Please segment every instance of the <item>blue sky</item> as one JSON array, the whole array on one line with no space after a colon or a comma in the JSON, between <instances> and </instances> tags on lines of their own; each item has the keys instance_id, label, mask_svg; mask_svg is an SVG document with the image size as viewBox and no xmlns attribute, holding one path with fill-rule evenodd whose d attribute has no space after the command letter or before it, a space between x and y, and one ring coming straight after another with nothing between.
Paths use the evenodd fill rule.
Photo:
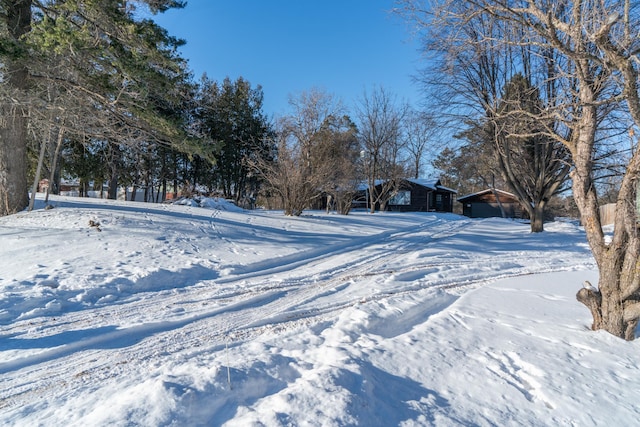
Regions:
<instances>
[{"instance_id":1,"label":"blue sky","mask_svg":"<svg viewBox=\"0 0 640 427\"><path fill-rule=\"evenodd\" d=\"M388 13L394 5L394 0L188 0L187 8L172 10L153 18L172 35L187 40L187 45L180 49L197 79L205 72L211 78L220 82L227 76L234 80L241 75L254 86L261 85L264 93L264 111L269 117L287 113L289 97L314 88L319 88L340 98L348 109L367 91L379 86L416 106L420 102L419 87L411 80L421 66L417 40L412 39L407 27L400 17Z\"/></svg>"}]
</instances>

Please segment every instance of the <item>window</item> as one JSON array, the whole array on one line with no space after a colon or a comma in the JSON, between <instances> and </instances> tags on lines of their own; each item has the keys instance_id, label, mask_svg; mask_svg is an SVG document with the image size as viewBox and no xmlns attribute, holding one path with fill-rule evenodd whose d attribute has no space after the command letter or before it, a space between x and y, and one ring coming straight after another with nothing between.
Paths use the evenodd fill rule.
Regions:
<instances>
[{"instance_id":1,"label":"window","mask_svg":"<svg viewBox=\"0 0 640 427\"><path fill-rule=\"evenodd\" d=\"M411 192L409 191L400 191L390 199L389 202L390 205L410 205L411 203Z\"/></svg>"}]
</instances>

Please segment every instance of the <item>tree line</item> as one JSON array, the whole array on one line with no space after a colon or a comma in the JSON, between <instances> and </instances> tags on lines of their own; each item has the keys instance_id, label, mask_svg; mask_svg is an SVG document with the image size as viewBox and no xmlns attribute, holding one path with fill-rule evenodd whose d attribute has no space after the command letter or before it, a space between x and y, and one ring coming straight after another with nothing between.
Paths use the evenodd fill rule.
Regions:
<instances>
[{"instance_id":1,"label":"tree line","mask_svg":"<svg viewBox=\"0 0 640 427\"><path fill-rule=\"evenodd\" d=\"M196 83L176 50L183 44L145 16L184 6L184 2L169 0L122 1L104 0L37 1L25 0L0 2L0 215L18 212L28 204L28 187L34 196L40 176L49 179L48 190L57 191L62 177L79 179L81 193L88 193L90 184L101 190L108 183L107 196L115 199L119 186L124 186L143 191L145 200L163 201L167 194L203 188L220 191L224 196L238 201L258 185L248 170L246 157L270 151L272 128L262 111L263 96L261 87L253 87L244 78L215 82L204 76Z\"/></svg>"},{"instance_id":2,"label":"tree line","mask_svg":"<svg viewBox=\"0 0 640 427\"><path fill-rule=\"evenodd\" d=\"M313 89L290 99L292 114L274 119L263 114L263 89L241 78L216 82L205 75L196 82L177 50L183 44L145 16L184 6L184 2L169 0L116 1L112 0L82 0L50 1L26 0L0 2L0 201L0 215L18 212L33 202L40 177L49 179L48 191L58 192L62 178L79 179L81 195L93 190L103 191L108 198L116 198L119 187L133 188L132 200L141 192L145 201L161 201L168 197L198 191L214 193L244 205L253 205L260 194L278 203L288 215L298 215L324 198L341 213L348 214L353 196L365 182L369 182L369 204L374 210L392 196L400 177L420 174L424 152L433 129L430 116L411 112L408 106L380 87L365 95L355 114L350 116L342 104L328 93ZM381 180L386 184L382 191L374 185Z\"/></svg>"},{"instance_id":3,"label":"tree line","mask_svg":"<svg viewBox=\"0 0 640 427\"><path fill-rule=\"evenodd\" d=\"M366 188L367 205L373 212L393 197L402 178L419 177L424 170L426 153L432 154L447 142L435 143L442 124L440 109L431 106L429 112L414 110L381 87L363 93L351 115L331 94L313 89L290 99L292 113L272 120L262 112L263 89L241 78L216 82L205 76L195 82L177 48L183 44L145 16L185 5L178 1L25 1L1 3L2 119L0 150L0 185L2 215L21 210L26 204L28 186L34 196L40 176L49 179L48 191L58 191L62 176L79 179L81 194L88 194L90 185L114 199L119 187L133 188L131 199L142 193L144 200L155 201L199 190L217 194L249 207L262 195L290 215L298 215L305 209L325 202L347 215L354 196ZM486 186L497 187L505 181L495 182L496 169L513 171L507 183L524 185L515 191L529 211L534 231L541 231L544 208L550 197L561 191L566 180L566 164L547 159L555 151L566 156L558 146L529 138L518 165L499 160L517 157L504 150L505 156L475 156L470 164L480 166L474 172L456 176L453 164L465 163L463 152L446 149L432 165L444 173L444 183L465 189L465 184L481 177ZM502 110L520 98L532 108L540 108L541 100L524 78L509 93L492 95ZM473 140L487 141L496 124L476 123L457 136L470 138L467 147L482 146ZM557 178L540 192L536 188L540 182L557 172ZM511 136L501 138L505 147L523 147ZM500 124L503 136L516 119ZM493 178L489 184L481 170L491 170ZM538 170L553 164L547 175L539 175ZM521 115L519 128L527 127L527 120ZM523 153L539 158L531 164Z\"/></svg>"}]
</instances>

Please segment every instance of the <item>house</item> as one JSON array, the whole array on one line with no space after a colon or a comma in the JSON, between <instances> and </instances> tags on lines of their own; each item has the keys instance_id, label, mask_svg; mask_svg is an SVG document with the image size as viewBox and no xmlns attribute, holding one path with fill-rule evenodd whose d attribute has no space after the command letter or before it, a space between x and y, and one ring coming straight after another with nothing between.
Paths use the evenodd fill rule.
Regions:
<instances>
[{"instance_id":1,"label":"house","mask_svg":"<svg viewBox=\"0 0 640 427\"><path fill-rule=\"evenodd\" d=\"M523 218L523 210L517 198L514 194L504 191L496 189L487 189L482 191L464 196L457 199L463 206L463 215L473 218L503 217L508 218Z\"/></svg>"},{"instance_id":2,"label":"house","mask_svg":"<svg viewBox=\"0 0 640 427\"><path fill-rule=\"evenodd\" d=\"M454 199L457 192L442 185L439 179L402 179L399 184L397 192L390 198L386 204L385 209L389 211L412 212L427 212L431 211L446 212L452 212ZM358 199L367 203L366 190ZM382 190L383 184L381 183L376 186L378 192Z\"/></svg>"},{"instance_id":3,"label":"house","mask_svg":"<svg viewBox=\"0 0 640 427\"><path fill-rule=\"evenodd\" d=\"M61 180L58 184L58 190L59 194L69 196L78 196L80 188L80 183L76 181ZM49 179L44 178L39 181L38 188L38 192L45 193L49 188L50 192L51 192Z\"/></svg>"}]
</instances>

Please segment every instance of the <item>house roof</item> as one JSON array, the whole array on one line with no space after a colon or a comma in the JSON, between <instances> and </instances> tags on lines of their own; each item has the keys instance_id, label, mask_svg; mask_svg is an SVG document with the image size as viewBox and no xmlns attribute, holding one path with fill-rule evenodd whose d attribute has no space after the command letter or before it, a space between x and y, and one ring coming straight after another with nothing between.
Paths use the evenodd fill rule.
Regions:
<instances>
[{"instance_id":1,"label":"house roof","mask_svg":"<svg viewBox=\"0 0 640 427\"><path fill-rule=\"evenodd\" d=\"M411 178L407 178L403 180L435 191L438 190L442 191L446 191L457 194L457 191L446 187L441 185L440 179ZM368 182L362 182L359 186L359 190L364 191L368 189ZM384 180L376 180L374 185L379 185L385 182Z\"/></svg>"},{"instance_id":2,"label":"house roof","mask_svg":"<svg viewBox=\"0 0 640 427\"><path fill-rule=\"evenodd\" d=\"M359 183L358 188L359 191L364 191L368 190L369 186L369 185L368 181L363 181ZM380 180L375 180L374 183L376 186L381 184L385 182L386 181Z\"/></svg>"},{"instance_id":3,"label":"house roof","mask_svg":"<svg viewBox=\"0 0 640 427\"><path fill-rule=\"evenodd\" d=\"M463 202L468 199L474 198L480 196L490 193L496 192L500 195L516 199L518 198L512 193L497 189L485 189L485 190L460 197L456 198L458 202Z\"/></svg>"},{"instance_id":4,"label":"house roof","mask_svg":"<svg viewBox=\"0 0 640 427\"><path fill-rule=\"evenodd\" d=\"M457 191L446 187L441 185L440 179L410 178L412 179L406 179L406 181L434 190L441 190L451 192L457 194Z\"/></svg>"}]
</instances>

